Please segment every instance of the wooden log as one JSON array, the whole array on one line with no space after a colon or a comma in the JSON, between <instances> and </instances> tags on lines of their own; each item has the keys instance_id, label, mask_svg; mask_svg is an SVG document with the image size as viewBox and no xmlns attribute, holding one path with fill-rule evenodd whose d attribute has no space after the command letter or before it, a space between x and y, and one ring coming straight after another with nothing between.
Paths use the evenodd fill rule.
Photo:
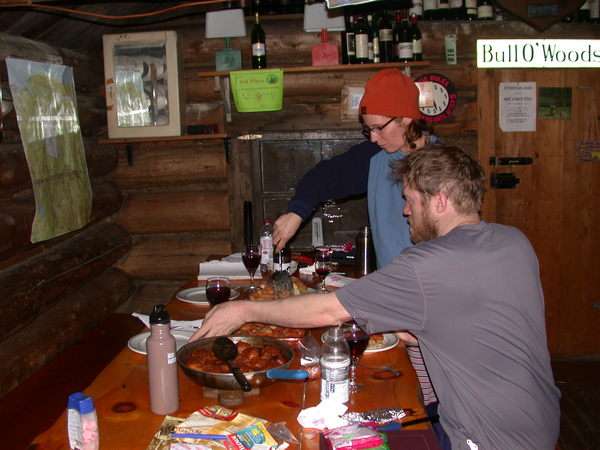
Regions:
<instances>
[{"instance_id":1,"label":"wooden log","mask_svg":"<svg viewBox=\"0 0 600 450\"><path fill-rule=\"evenodd\" d=\"M77 89L83 92L87 89L94 90L96 86L103 84L104 80L103 64L102 59L96 56L67 49L54 47L46 43L35 41L24 37L4 33L0 33L0 60L4 61L5 57L12 57L56 64L60 64L73 67L73 75ZM3 80L7 80L6 68L6 64L0 64L0 71Z\"/></svg>"},{"instance_id":2,"label":"wooden log","mask_svg":"<svg viewBox=\"0 0 600 450\"><path fill-rule=\"evenodd\" d=\"M0 342L0 397L2 397L62 351L81 338L111 313L131 295L133 290L131 280L123 272L113 268L93 279L76 291L63 298L43 313L35 318L24 328Z\"/></svg>"},{"instance_id":3,"label":"wooden log","mask_svg":"<svg viewBox=\"0 0 600 450\"><path fill-rule=\"evenodd\" d=\"M95 137L98 133L99 127L106 126L106 112L105 101L101 96L77 92L77 106L79 122L82 136L90 138ZM4 142L20 142L19 135L19 129L15 111L13 110L3 118L4 130Z\"/></svg>"},{"instance_id":4,"label":"wooden log","mask_svg":"<svg viewBox=\"0 0 600 450\"><path fill-rule=\"evenodd\" d=\"M187 233L174 235L152 235L142 236L136 239L131 250L126 257L116 266L132 277L151 279L173 279L186 280L198 272L198 264L203 261L210 255L221 255L230 254L231 248L229 233L210 234L206 233Z\"/></svg>"},{"instance_id":5,"label":"wooden log","mask_svg":"<svg viewBox=\"0 0 600 450\"><path fill-rule=\"evenodd\" d=\"M132 193L128 195L121 209L115 217L115 221L131 233L148 233L225 230L229 230L228 197L226 192L189 192Z\"/></svg>"},{"instance_id":6,"label":"wooden log","mask_svg":"<svg viewBox=\"0 0 600 450\"><path fill-rule=\"evenodd\" d=\"M211 181L227 181L227 168L223 140L218 140L183 142L168 142L136 144L133 148L133 164L129 166L123 144L121 148L119 162L115 171L110 175L110 179L122 187L200 183Z\"/></svg>"},{"instance_id":7,"label":"wooden log","mask_svg":"<svg viewBox=\"0 0 600 450\"><path fill-rule=\"evenodd\" d=\"M131 239L125 230L113 223L104 222L88 228L76 234L69 240L62 243L39 255L33 257L22 263L10 267L0 272L0 309L3 313L0 317L0 339L4 338L18 330L61 298L78 289L109 268L131 249Z\"/></svg>"},{"instance_id":8,"label":"wooden log","mask_svg":"<svg viewBox=\"0 0 600 450\"><path fill-rule=\"evenodd\" d=\"M32 194L24 198L0 202L0 262L18 253L35 246L30 239L32 225L35 213L35 201ZM90 223L96 223L116 213L122 204L122 197L118 188L110 182L102 180L91 183L93 199ZM48 246L50 241L45 241L37 245Z\"/></svg>"},{"instance_id":9,"label":"wooden log","mask_svg":"<svg viewBox=\"0 0 600 450\"><path fill-rule=\"evenodd\" d=\"M18 191L31 188L31 177L24 150L21 142L16 143L6 143L0 146L0 199L5 199L10 198ZM100 177L108 174L116 167L118 160L117 147L114 145L99 145L95 139L84 139L84 145L87 168L90 178Z\"/></svg>"}]
</instances>

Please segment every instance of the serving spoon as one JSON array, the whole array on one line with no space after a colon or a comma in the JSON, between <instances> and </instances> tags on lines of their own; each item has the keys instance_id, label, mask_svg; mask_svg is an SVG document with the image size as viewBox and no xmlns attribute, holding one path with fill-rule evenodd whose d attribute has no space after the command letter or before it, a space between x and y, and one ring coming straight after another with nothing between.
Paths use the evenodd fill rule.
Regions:
<instances>
[{"instance_id":1,"label":"serving spoon","mask_svg":"<svg viewBox=\"0 0 600 450\"><path fill-rule=\"evenodd\" d=\"M238 355L238 349L234 342L230 339L224 336L220 336L215 338L212 346L212 350L216 357L223 361L227 364L234 376L234 377L244 392L249 392L252 388L250 383L242 371L237 366L234 361Z\"/></svg>"}]
</instances>

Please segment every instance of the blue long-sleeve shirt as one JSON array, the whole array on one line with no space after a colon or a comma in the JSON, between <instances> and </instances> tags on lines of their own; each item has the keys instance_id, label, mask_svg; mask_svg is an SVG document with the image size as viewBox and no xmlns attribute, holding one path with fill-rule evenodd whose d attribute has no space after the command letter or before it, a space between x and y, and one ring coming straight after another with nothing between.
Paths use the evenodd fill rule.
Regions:
<instances>
[{"instance_id":1,"label":"blue long-sleeve shirt","mask_svg":"<svg viewBox=\"0 0 600 450\"><path fill-rule=\"evenodd\" d=\"M365 141L351 147L348 151L328 160L323 160L305 174L298 185L295 195L288 204L288 211L297 214L304 220L308 219L320 202L330 199L341 199L353 195L368 194L368 210L378 268L384 267L398 254L407 247L412 246L407 222L402 213L404 206L401 183L390 178L390 163L405 156L403 152L388 153L376 144L369 141ZM441 142L434 136L429 136L429 142Z\"/></svg>"}]
</instances>

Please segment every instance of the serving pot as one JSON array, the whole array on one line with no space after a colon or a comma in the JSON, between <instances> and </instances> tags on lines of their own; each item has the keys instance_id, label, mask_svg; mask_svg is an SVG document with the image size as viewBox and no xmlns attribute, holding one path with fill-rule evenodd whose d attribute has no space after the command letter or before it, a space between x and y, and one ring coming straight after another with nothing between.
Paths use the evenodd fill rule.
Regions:
<instances>
[{"instance_id":1,"label":"serving pot","mask_svg":"<svg viewBox=\"0 0 600 450\"><path fill-rule=\"evenodd\" d=\"M288 371L290 376L285 376L285 369L288 369L294 357L294 350L289 344L274 338L255 336L238 335L228 337L236 343L242 341L247 343L254 347L261 348L269 346L275 347L280 349L285 359L285 363L273 369L253 372L243 372L253 387L259 387L271 384L275 382L276 378L270 378L268 375L280 378L305 378L309 374L304 371ZM215 337L209 338L202 338L196 341L186 344L177 351L177 361L186 375L201 386L212 388L230 390L242 390L232 373L217 373L198 370L190 368L187 363L192 353L197 349L206 349L211 350Z\"/></svg>"}]
</instances>

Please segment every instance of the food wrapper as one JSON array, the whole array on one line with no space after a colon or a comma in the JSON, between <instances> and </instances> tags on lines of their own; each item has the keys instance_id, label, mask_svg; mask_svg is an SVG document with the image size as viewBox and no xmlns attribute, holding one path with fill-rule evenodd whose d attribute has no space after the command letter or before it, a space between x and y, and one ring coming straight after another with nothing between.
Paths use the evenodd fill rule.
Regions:
<instances>
[{"instance_id":1,"label":"food wrapper","mask_svg":"<svg viewBox=\"0 0 600 450\"><path fill-rule=\"evenodd\" d=\"M257 450L267 450L277 447L277 443L267 430L263 424L257 424L232 434L228 435L225 444L228 450L244 450L248 449Z\"/></svg>"},{"instance_id":2,"label":"food wrapper","mask_svg":"<svg viewBox=\"0 0 600 450\"><path fill-rule=\"evenodd\" d=\"M329 443L329 448L336 450L371 449L388 449L387 445L382 437L377 431L370 427L353 424L323 432L324 439Z\"/></svg>"},{"instance_id":3,"label":"food wrapper","mask_svg":"<svg viewBox=\"0 0 600 450\"><path fill-rule=\"evenodd\" d=\"M320 376L320 367L321 347L313 336L309 334L297 342L296 349L301 357L300 361L302 368L309 373L309 379L318 379Z\"/></svg>"},{"instance_id":4,"label":"food wrapper","mask_svg":"<svg viewBox=\"0 0 600 450\"><path fill-rule=\"evenodd\" d=\"M215 405L197 410L182 423L175 427L175 433L184 434L206 434L229 435L259 424L265 425L267 421L263 419L230 410L221 406ZM227 449L225 440L213 440L190 438L176 438L177 442L203 445L211 449Z\"/></svg>"},{"instance_id":5,"label":"food wrapper","mask_svg":"<svg viewBox=\"0 0 600 450\"><path fill-rule=\"evenodd\" d=\"M383 408L364 412L348 412L342 415L342 418L353 424L367 423L372 424L383 424L404 418L406 414L402 408Z\"/></svg>"}]
</instances>

